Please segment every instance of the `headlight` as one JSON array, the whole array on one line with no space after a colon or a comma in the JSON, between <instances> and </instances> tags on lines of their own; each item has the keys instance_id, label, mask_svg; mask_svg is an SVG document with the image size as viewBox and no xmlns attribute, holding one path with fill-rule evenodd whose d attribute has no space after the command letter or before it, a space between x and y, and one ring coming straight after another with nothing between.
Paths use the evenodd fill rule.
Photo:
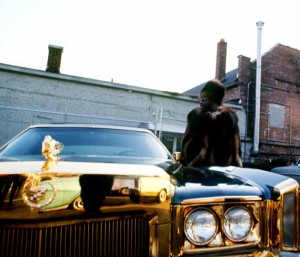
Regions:
<instances>
[{"instance_id":1,"label":"headlight","mask_svg":"<svg viewBox=\"0 0 300 257\"><path fill-rule=\"evenodd\" d=\"M251 214L249 210L246 208L238 206L235 206L230 208L225 212L224 217L224 222L223 224L224 232L229 239L235 242L239 242L244 240L250 235L253 225L253 219Z\"/></svg>"},{"instance_id":2,"label":"headlight","mask_svg":"<svg viewBox=\"0 0 300 257\"><path fill-rule=\"evenodd\" d=\"M197 245L203 245L207 244L213 240L218 230L218 223L217 218L214 212L213 212L209 209L203 208L199 208L189 213L185 220L184 226L184 230L187 237L191 242Z\"/></svg>"}]
</instances>

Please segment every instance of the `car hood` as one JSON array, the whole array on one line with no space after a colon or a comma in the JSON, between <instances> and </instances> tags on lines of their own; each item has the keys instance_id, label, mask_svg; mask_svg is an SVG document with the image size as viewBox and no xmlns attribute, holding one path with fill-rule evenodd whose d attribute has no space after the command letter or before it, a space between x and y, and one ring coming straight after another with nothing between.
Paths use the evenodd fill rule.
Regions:
<instances>
[{"instance_id":1,"label":"car hood","mask_svg":"<svg viewBox=\"0 0 300 257\"><path fill-rule=\"evenodd\" d=\"M0 167L0 174L22 174L35 173L40 175L44 173L61 174L91 174L133 177L156 177L171 178L176 187L174 201L177 203L194 195L200 195L205 197L217 194L216 196L232 195L248 195L265 196L265 198L272 198L276 192L276 186L290 178L270 172L256 169L232 167L221 167L213 166L207 167L189 168L173 162L159 159L151 159L145 160L140 163L136 163L131 160L123 163L97 162L91 162L96 159L87 158L80 161L72 161L72 159L66 159L52 162L46 161L2 161Z\"/></svg>"},{"instance_id":2,"label":"car hood","mask_svg":"<svg viewBox=\"0 0 300 257\"><path fill-rule=\"evenodd\" d=\"M283 174L290 174L288 173L295 174L299 174L300 172L300 166L295 165L291 165L289 166L282 166L273 168L271 171L272 172L280 174L282 173Z\"/></svg>"},{"instance_id":3,"label":"car hood","mask_svg":"<svg viewBox=\"0 0 300 257\"><path fill-rule=\"evenodd\" d=\"M165 162L154 161L154 164L108 163L58 160L53 162L36 160L29 161L4 161L0 163L0 182L8 183L8 186L12 183L22 187L15 196L13 207L10 212L0 210L0 214L1 218L33 219L59 216L71 213L75 215L79 214L84 209L77 210L74 206L76 198L84 194L89 205L97 205L97 210L101 209L104 213L124 211L129 211L146 210L149 212L158 213L159 222L169 222L170 216L168 213L169 208L171 187L170 176L166 171L170 167L172 162ZM8 194L4 203L4 208L10 208L9 203ZM158 212L156 207L163 203L162 211ZM57 211L63 209L63 212ZM86 212L92 212L90 209ZM48 211L52 213L48 215Z\"/></svg>"},{"instance_id":4,"label":"car hood","mask_svg":"<svg viewBox=\"0 0 300 257\"><path fill-rule=\"evenodd\" d=\"M119 180L117 189L127 188L136 190L139 194L144 193L145 196L157 196L161 188L166 188L170 201L174 204L182 204L203 201L214 198L223 200L236 199L238 198L255 200L272 199L277 199L279 194L278 186L288 180L294 180L287 177L261 170L232 167L209 167L189 168L171 161L155 161L151 164L113 163L92 162L59 160L60 161L34 161L7 161L1 162L0 169L0 176L6 175L19 174L31 179L36 179L30 174L35 174L41 179L51 177L60 181L64 178L77 176L78 177L83 174L89 175L103 175ZM98 178L93 176L89 176L89 183ZM145 181L144 178L152 178ZM154 189L157 184L158 188Z\"/></svg>"},{"instance_id":5,"label":"car hood","mask_svg":"<svg viewBox=\"0 0 300 257\"><path fill-rule=\"evenodd\" d=\"M278 188L281 184L290 179L287 177L271 173L267 171L247 168L229 167L207 167L191 168L183 167L176 173L177 183L173 200L173 204L179 204L189 202L189 203L214 196L215 198L224 199L228 199L241 198L250 199L254 197L256 199L277 199L278 195Z\"/></svg>"}]
</instances>

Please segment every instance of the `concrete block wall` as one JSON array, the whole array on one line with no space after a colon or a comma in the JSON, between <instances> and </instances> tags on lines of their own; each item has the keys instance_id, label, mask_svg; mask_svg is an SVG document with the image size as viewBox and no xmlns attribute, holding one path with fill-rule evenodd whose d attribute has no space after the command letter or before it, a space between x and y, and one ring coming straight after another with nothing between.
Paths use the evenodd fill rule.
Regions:
<instances>
[{"instance_id":1,"label":"concrete block wall","mask_svg":"<svg viewBox=\"0 0 300 257\"><path fill-rule=\"evenodd\" d=\"M47 72L0 64L0 144L2 144L21 130L32 124L43 123L58 123L65 122L109 124L145 127L159 127L160 117L162 111L163 130L167 130L171 127L173 131L183 133L186 125L186 114L197 105L197 101L193 98L172 93L157 91L125 85L94 80L60 74L55 74Z\"/></svg>"}]
</instances>

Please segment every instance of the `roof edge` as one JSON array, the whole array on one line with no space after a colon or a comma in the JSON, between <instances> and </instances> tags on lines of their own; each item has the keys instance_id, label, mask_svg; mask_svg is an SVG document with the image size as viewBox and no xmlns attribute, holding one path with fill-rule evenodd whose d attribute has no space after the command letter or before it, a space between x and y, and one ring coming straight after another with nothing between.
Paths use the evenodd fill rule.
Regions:
<instances>
[{"instance_id":1,"label":"roof edge","mask_svg":"<svg viewBox=\"0 0 300 257\"><path fill-rule=\"evenodd\" d=\"M52 79L58 79L66 81L97 86L101 86L111 88L124 90L128 91L137 92L154 95L170 98L174 98L182 100L190 101L194 101L193 97L188 96L181 93L164 91L135 86L100 80L82 77L77 76L58 73L53 73L35 69L23 67L0 63L0 71L4 71L8 72L19 73L26 75L41 77Z\"/></svg>"}]
</instances>

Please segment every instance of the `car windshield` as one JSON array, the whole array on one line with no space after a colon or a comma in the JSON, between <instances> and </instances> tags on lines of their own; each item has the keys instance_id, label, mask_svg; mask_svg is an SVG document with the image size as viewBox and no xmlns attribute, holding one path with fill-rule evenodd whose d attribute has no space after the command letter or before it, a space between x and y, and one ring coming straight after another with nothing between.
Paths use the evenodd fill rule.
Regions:
<instances>
[{"instance_id":1,"label":"car windshield","mask_svg":"<svg viewBox=\"0 0 300 257\"><path fill-rule=\"evenodd\" d=\"M170 154L155 137L153 134L141 131L127 130L107 128L79 127L41 127L39 128L31 128L0 149L0 158L6 158L35 156L39 156L43 157L41 153L42 143L46 135L50 135L55 140L63 144L63 148L59 156L70 156L74 155L79 156L117 156L134 157L164 159L171 159Z\"/></svg>"}]
</instances>

